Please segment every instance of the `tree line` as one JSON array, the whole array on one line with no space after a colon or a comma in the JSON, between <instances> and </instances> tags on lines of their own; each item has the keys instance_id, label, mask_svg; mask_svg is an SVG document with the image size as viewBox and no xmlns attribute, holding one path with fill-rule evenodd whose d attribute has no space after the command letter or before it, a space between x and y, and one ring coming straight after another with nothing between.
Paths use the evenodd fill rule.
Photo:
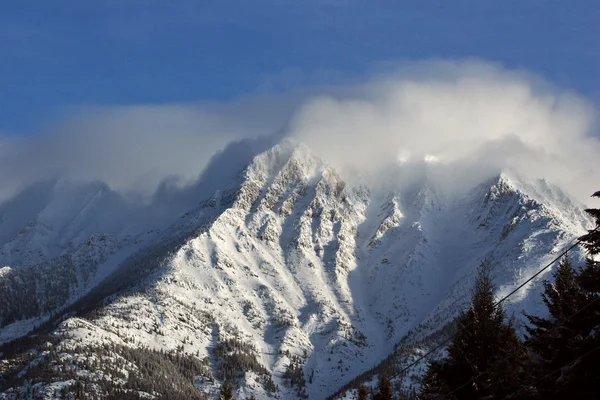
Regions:
<instances>
[{"instance_id":1,"label":"tree line","mask_svg":"<svg viewBox=\"0 0 600 400\"><path fill-rule=\"evenodd\" d=\"M404 399L427 400L524 400L595 399L600 393L600 277L600 209L585 210L595 220L595 227L578 240L587 253L584 265L576 268L565 254L553 275L553 281L544 281L542 299L548 311L547 317L526 315L528 323L524 337L520 338L515 330L514 321L508 318L501 305L495 299L489 267L485 262L480 266L473 290L470 308L460 314L455 321L457 330L446 350L446 356L430 363L418 393L395 395L389 378L381 373L375 393L370 393L364 384L358 387L356 398L360 400L381 400ZM600 197L600 190L592 196Z\"/></svg>"}]
</instances>

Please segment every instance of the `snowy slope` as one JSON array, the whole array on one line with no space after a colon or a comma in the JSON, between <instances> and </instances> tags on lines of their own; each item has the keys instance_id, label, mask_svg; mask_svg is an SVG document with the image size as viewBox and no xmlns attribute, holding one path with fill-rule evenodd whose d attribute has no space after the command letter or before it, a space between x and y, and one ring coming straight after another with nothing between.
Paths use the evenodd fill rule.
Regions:
<instances>
[{"instance_id":1,"label":"snowy slope","mask_svg":"<svg viewBox=\"0 0 600 400\"><path fill-rule=\"evenodd\" d=\"M114 270L125 257L156 234L141 218L146 210L137 208L102 183L78 183L62 180L36 185L0 207L0 239L0 265L4 266L0 287L0 327L6 327L0 334L0 340L5 341L28 331L31 325L42 322L47 316L80 297L99 283Z\"/></svg>"},{"instance_id":2,"label":"snowy slope","mask_svg":"<svg viewBox=\"0 0 600 400\"><path fill-rule=\"evenodd\" d=\"M225 344L234 339L241 342L244 354L261 365L239 378L239 393L290 398L307 395L311 398L323 398L357 375L374 366L392 352L396 343L417 340L444 326L465 304L475 269L484 258L490 260L501 295L525 279L586 228L588 222L579 205L553 185L504 173L459 195L449 193L436 184L425 163L420 179L403 180L403 164L391 169L385 184L374 184L364 177L347 180L304 146L285 141L255 156L245 168L217 187L212 181L193 206L172 224L144 239L135 219L115 218L121 224L111 224L110 211L124 208L102 199L104 188L81 196L86 206L75 215L54 210L45 214L32 206L39 217L32 233L20 242L6 240L4 262L35 260L37 270L43 270L42 261L65 254L72 260L92 233L109 232L113 245L103 253L95 243L86 255L121 272L122 282L130 280L129 289L103 303L93 313L65 320L56 333L62 340L58 348L67 353L76 346L110 343L141 348L175 350L209 361L211 373L197 385L205 391L216 390L224 375L219 371L235 351L222 355ZM512 300L508 311L535 311L540 307L535 282ZM99 204L108 204L102 222L85 215ZM68 268L68 280L80 282L78 275L86 268ZM11 286L10 270L0 270L0 285ZM16 247L28 249L28 256L13 256ZM62 222L44 223L47 214ZM266 382L271 379L279 387L276 391ZM67 236L47 234L58 230Z\"/></svg>"}]
</instances>

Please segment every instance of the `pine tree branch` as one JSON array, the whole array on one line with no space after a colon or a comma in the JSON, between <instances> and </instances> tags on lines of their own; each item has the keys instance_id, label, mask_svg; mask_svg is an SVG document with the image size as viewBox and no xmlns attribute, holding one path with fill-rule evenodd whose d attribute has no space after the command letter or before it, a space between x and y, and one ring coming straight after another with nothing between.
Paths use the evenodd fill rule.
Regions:
<instances>
[{"instance_id":1,"label":"pine tree branch","mask_svg":"<svg viewBox=\"0 0 600 400\"><path fill-rule=\"evenodd\" d=\"M494 306L499 305L516 293L522 288L559 260L570 251L582 243L581 238L578 238L576 242L564 251L554 259L529 278L508 294L496 302ZM453 340L457 333L455 333L421 356L397 373L392 376L391 379L401 376L410 369L436 351L442 348L452 340ZM600 226L594 229L593 231L599 231Z\"/></svg>"},{"instance_id":2,"label":"pine tree branch","mask_svg":"<svg viewBox=\"0 0 600 400\"><path fill-rule=\"evenodd\" d=\"M552 375L575 362L580 360L596 351L600 349L600 346L597 347L589 351L583 355L576 358L570 361L558 368L528 384L526 386L532 386ZM501 400L507 400L514 396L515 396L522 392L526 388L524 387L515 392L508 395L502 398Z\"/></svg>"},{"instance_id":3,"label":"pine tree branch","mask_svg":"<svg viewBox=\"0 0 600 400\"><path fill-rule=\"evenodd\" d=\"M508 360L517 354L512 354L502 360L479 374L452 391L443 396L438 400L443 400L447 398L458 391L482 376L491 371L495 368L501 363ZM554 329L558 329L558 327L577 315L586 309L594 303L600 299L600 297L596 297L595 299L588 303L573 314L568 317L569 318L564 319L555 325ZM540 338L545 336L553 332L553 330L549 330L539 336ZM530 385L537 383L536 381Z\"/></svg>"}]
</instances>

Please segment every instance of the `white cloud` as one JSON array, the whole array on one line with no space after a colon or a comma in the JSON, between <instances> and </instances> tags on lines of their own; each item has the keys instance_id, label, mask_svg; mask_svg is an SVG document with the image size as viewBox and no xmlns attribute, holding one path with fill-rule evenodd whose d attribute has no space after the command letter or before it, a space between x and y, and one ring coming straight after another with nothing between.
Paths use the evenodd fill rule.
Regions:
<instances>
[{"instance_id":1,"label":"white cloud","mask_svg":"<svg viewBox=\"0 0 600 400\"><path fill-rule=\"evenodd\" d=\"M352 97L321 96L306 103L296 114L291 125L293 135L321 153L322 157L341 168L349 166L373 170L399 160L404 163L413 160L435 159L445 171L444 178L457 184L509 169L532 177L546 178L584 200L599 183L595 179L600 162L600 142L595 133L597 118L594 106L574 94L559 90L530 74L505 70L495 65L474 61L461 62L437 62L412 65L366 84Z\"/></svg>"},{"instance_id":2,"label":"white cloud","mask_svg":"<svg viewBox=\"0 0 600 400\"><path fill-rule=\"evenodd\" d=\"M67 177L78 180L102 180L117 190L139 192L146 195L151 194L162 180L173 175L181 177L183 182L193 180L200 174L213 154L234 140L273 133L284 125L295 106L296 98L274 99L268 96L243 99L223 104L188 104L110 107L93 107L65 110L60 122L33 136L5 138L0 141L0 198L8 196L27 185L39 180L57 177Z\"/></svg>"},{"instance_id":3,"label":"white cloud","mask_svg":"<svg viewBox=\"0 0 600 400\"><path fill-rule=\"evenodd\" d=\"M329 162L341 168L348 166L374 171L391 163L428 159L430 165L445 171L445 179L454 182L466 182L508 169L536 177L543 177L563 187L582 200L600 187L596 177L600 163L600 142L597 135L595 106L575 94L559 90L534 75L520 71L508 71L496 65L474 61L455 62L437 61L402 65L361 85L321 88L304 88L277 95L252 96L223 104L188 104L68 109L58 123L34 136L0 140L0 199L35 181L57 176L67 176L77 179L99 179L122 191L135 191L149 194L167 177L177 175L188 181L198 176L212 155L232 141L273 133L285 128L292 136L306 143Z\"/></svg>"}]
</instances>

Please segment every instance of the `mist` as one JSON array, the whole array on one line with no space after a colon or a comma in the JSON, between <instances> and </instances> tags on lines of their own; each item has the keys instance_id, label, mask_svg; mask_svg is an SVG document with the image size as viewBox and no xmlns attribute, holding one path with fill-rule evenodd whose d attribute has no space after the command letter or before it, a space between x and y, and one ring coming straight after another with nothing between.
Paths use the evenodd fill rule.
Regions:
<instances>
[{"instance_id":1,"label":"mist","mask_svg":"<svg viewBox=\"0 0 600 400\"><path fill-rule=\"evenodd\" d=\"M342 170L349 168L364 171L379 171L392 163L408 165L428 164L432 174L455 190L465 190L470 184L503 172L512 172L532 178L543 178L559 186L583 202L588 202L590 194L599 187L598 174L600 166L600 142L598 134L597 110L593 104L574 93L557 88L532 74L522 71L509 71L493 64L476 61L451 62L443 61L408 65L365 84L356 96L344 98L324 95L305 102L291 120L291 135L314 149L326 160Z\"/></svg>"},{"instance_id":2,"label":"mist","mask_svg":"<svg viewBox=\"0 0 600 400\"><path fill-rule=\"evenodd\" d=\"M141 198L149 198L165 179L172 185L183 186L192 182L199 176L213 155L227 146L231 142L273 133L285 125L299 100L296 95L285 96L265 96L246 98L224 103L208 103L101 107L93 106L66 109L41 131L24 136L0 136L0 200L9 197L28 185L41 180L64 178L77 181L101 180L117 191Z\"/></svg>"},{"instance_id":3,"label":"mist","mask_svg":"<svg viewBox=\"0 0 600 400\"><path fill-rule=\"evenodd\" d=\"M0 201L37 181L58 177L80 180L102 180L120 192L149 197L165 179L177 176L182 186L196 179L214 154L234 141L282 132L298 141L305 143L325 160L341 170L356 169L374 174L392 164L427 164L438 170L444 181L458 187L502 171L512 171L535 178L544 178L561 187L583 202L587 202L591 193L599 188L600 145L596 105L576 94L554 86L530 72L508 70L500 66L480 61L432 61L393 66L362 83L343 87L305 88L269 95L250 95L230 102L73 108L66 110L43 130L25 136L0 138Z\"/></svg>"}]
</instances>

